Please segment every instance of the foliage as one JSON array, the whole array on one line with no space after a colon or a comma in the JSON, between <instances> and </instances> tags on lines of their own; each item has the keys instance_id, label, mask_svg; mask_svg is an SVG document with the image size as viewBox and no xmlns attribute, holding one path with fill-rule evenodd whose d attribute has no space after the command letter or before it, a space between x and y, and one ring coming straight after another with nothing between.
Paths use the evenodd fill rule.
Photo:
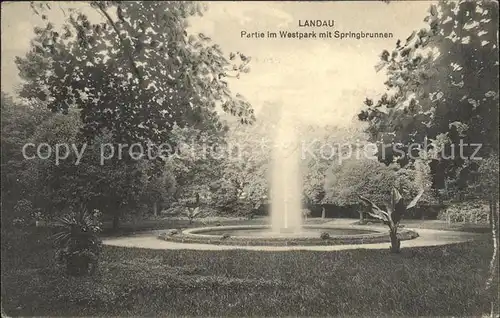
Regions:
<instances>
[{"instance_id":1,"label":"foliage","mask_svg":"<svg viewBox=\"0 0 500 318\"><path fill-rule=\"evenodd\" d=\"M397 236L397 232L399 224L405 212L415 206L425 190L422 189L412 201L406 206L401 195L397 189L392 187L390 200L386 204L386 211L382 210L378 206L368 199L360 195L359 197L369 208L368 214L373 217L380 220L385 224L389 226L391 238L391 252L400 253L400 240Z\"/></svg>"},{"instance_id":2,"label":"foliage","mask_svg":"<svg viewBox=\"0 0 500 318\"><path fill-rule=\"evenodd\" d=\"M22 199L26 199L32 201L35 206L37 201L33 194L32 188L36 186L34 175L30 165L23 157L21 151L24 144L29 141L37 128L50 114L40 103L22 103L14 102L10 96L2 92L1 97L1 161L1 182L2 204L2 218L7 219L11 219L14 217L10 213L17 202Z\"/></svg>"},{"instance_id":3,"label":"foliage","mask_svg":"<svg viewBox=\"0 0 500 318\"><path fill-rule=\"evenodd\" d=\"M97 267L101 246L101 242L97 234L101 231L101 224L98 219L100 213L96 210L91 213L83 207L77 212L71 212L67 215L59 218L56 225L61 230L54 235L54 242L57 250L56 253L57 261L65 267L68 274L76 276L94 273Z\"/></svg>"},{"instance_id":4,"label":"foliage","mask_svg":"<svg viewBox=\"0 0 500 318\"><path fill-rule=\"evenodd\" d=\"M215 106L220 104L224 110L241 117L242 122L252 121L252 111L248 103L240 96L232 97L224 77L237 76L242 72L247 72L250 58L240 53L225 58L219 46L211 43L211 39L201 33L197 36L186 34L187 18L197 14L202 15L204 8L200 3L184 2L109 2L90 1L89 5L103 15L103 19L97 23L93 23L82 13L70 11L68 21L63 25L64 33L59 34L49 21L45 29L36 29L31 52L24 58L17 59L22 78L27 81L21 92L23 97L46 99L51 110L65 112L73 103L82 110L83 134L91 137L100 134L104 128L112 133L116 141L130 143L149 140L155 143L166 142L174 122L183 125L187 123L208 125L217 124ZM241 63L235 63L235 57L239 58ZM116 13L117 19L111 17Z\"/></svg>"},{"instance_id":5,"label":"foliage","mask_svg":"<svg viewBox=\"0 0 500 318\"><path fill-rule=\"evenodd\" d=\"M320 234L320 238L326 240L330 238L330 234L327 232L323 232Z\"/></svg>"},{"instance_id":6,"label":"foliage","mask_svg":"<svg viewBox=\"0 0 500 318\"><path fill-rule=\"evenodd\" d=\"M483 202L479 201L468 201L462 202L453 203L448 206L437 215L440 220L444 220L450 223L477 223L488 224L489 218L489 212L488 205Z\"/></svg>"},{"instance_id":7,"label":"foliage","mask_svg":"<svg viewBox=\"0 0 500 318\"><path fill-rule=\"evenodd\" d=\"M377 70L386 69L388 77L386 82L387 92L376 102L370 99L365 100L365 108L359 115L359 119L369 123L368 131L372 140L388 144L395 143L400 145L405 154L413 151L407 147L412 143L420 144L421 148L434 153L433 160L436 167L433 171L435 187L442 187L446 179L458 179L459 187L463 187L468 177L477 167L468 158L476 151L475 147L463 147L463 157L458 154L458 148L461 139L465 144L483 144L476 157L484 157L492 151L498 152L498 45L497 33L498 19L498 1L443 1L430 6L429 14L425 19L429 26L411 34L403 44L399 39L393 52L384 50L381 55L381 61L377 66ZM390 162L397 160L404 165L409 161L407 157L397 158L390 152L383 161ZM455 157L449 157L454 146Z\"/></svg>"},{"instance_id":8,"label":"foliage","mask_svg":"<svg viewBox=\"0 0 500 318\"><path fill-rule=\"evenodd\" d=\"M490 200L498 200L499 190L499 159L498 155L493 155L481 161L480 166L478 170L479 174L479 178L477 186L476 190L477 189L483 198Z\"/></svg>"},{"instance_id":9,"label":"foliage","mask_svg":"<svg viewBox=\"0 0 500 318\"><path fill-rule=\"evenodd\" d=\"M141 201L148 205L153 205L156 213L164 206L170 203L174 200L174 196L176 189L176 184L175 177L169 166L166 164L158 171L155 170L156 166L150 164L146 164L144 173L146 177L144 190L141 196Z\"/></svg>"},{"instance_id":10,"label":"foliage","mask_svg":"<svg viewBox=\"0 0 500 318\"><path fill-rule=\"evenodd\" d=\"M341 165L347 156L350 148L353 152L357 150L357 143L359 143L359 139L364 139L364 134L356 128L340 128L333 126L324 126L309 125L300 130L300 137L303 144L303 155L301 162L301 167L304 172L303 177L303 200L305 204L309 206L323 203L327 201L325 189L325 184L331 182L327 179L333 176L328 171L335 164Z\"/></svg>"},{"instance_id":11,"label":"foliage","mask_svg":"<svg viewBox=\"0 0 500 318\"><path fill-rule=\"evenodd\" d=\"M176 201L183 201L188 200L196 195L200 195L200 198L203 204L209 204L212 199L210 186L221 177L220 167L224 157L220 157L216 152L221 150L216 148L224 145L226 135L225 130L204 130L189 126L181 127L175 124L172 130L171 139L176 146L172 151L172 155L167 158L166 167L167 173L171 173L173 178L173 199Z\"/></svg>"},{"instance_id":12,"label":"foliage","mask_svg":"<svg viewBox=\"0 0 500 318\"><path fill-rule=\"evenodd\" d=\"M339 205L351 205L359 203L358 195L362 194L369 197L370 199L379 204L384 203L388 198L390 193L389 190L396 182L397 176L396 171L398 167L392 166L388 167L372 159L351 159L340 165L333 165L329 168L325 185L326 196L324 202Z\"/></svg>"},{"instance_id":13,"label":"foliage","mask_svg":"<svg viewBox=\"0 0 500 318\"><path fill-rule=\"evenodd\" d=\"M301 210L303 218L306 219L311 216L311 210L307 208L305 208Z\"/></svg>"},{"instance_id":14,"label":"foliage","mask_svg":"<svg viewBox=\"0 0 500 318\"><path fill-rule=\"evenodd\" d=\"M252 213L252 211L259 209L262 204L266 202L269 190L267 177L270 161L270 154L268 134L272 123L270 119L260 114L255 124L251 126L244 126L240 124L234 124L230 126L226 143L226 156L221 165L221 179L212 184L217 202L216 204L220 206L227 204L228 208L234 211L238 211L245 210L243 214Z\"/></svg>"},{"instance_id":15,"label":"foliage","mask_svg":"<svg viewBox=\"0 0 500 318\"><path fill-rule=\"evenodd\" d=\"M32 202L26 199L22 199L18 201L14 207L15 223L20 224L25 224L29 223L30 218L34 217L33 216L34 210Z\"/></svg>"},{"instance_id":16,"label":"foliage","mask_svg":"<svg viewBox=\"0 0 500 318\"><path fill-rule=\"evenodd\" d=\"M33 127L21 141L76 144L80 149L86 144L85 156L78 165L74 165L76 157L72 153L59 166L47 161L33 160L26 163L17 155L13 172L21 165L28 165L27 175L20 178L23 182L16 195L20 196L26 186L36 184L36 190L26 190L33 196L32 201L52 216L69 205L83 203L93 207L97 206L118 225L121 216L146 202L151 202L155 207L199 192L209 194L208 184L215 179L209 172L217 172L215 160L184 159L164 162L132 159L127 148L120 159L113 158L100 165L100 145L112 142L117 153L116 143L141 143L144 148L153 142L152 156L160 155L159 143L167 143L174 147L193 136L197 137L197 150L204 145L201 138L224 135L225 129L216 111L218 107L235 116L244 124L254 122L253 110L242 96L232 94L228 88L227 77L237 77L248 71L251 58L240 52L232 53L226 58L219 47L203 34L187 35L187 18L197 14L202 15L205 6L191 2L106 2L88 1L88 5L103 16L96 24L81 12L69 8L61 31L48 21L45 28L35 28L31 49L25 56L15 59L24 82L20 92L21 96L57 113L37 122L28 120ZM53 9L47 2L32 3L33 11L48 20L43 11ZM4 139L2 129L2 151L11 147ZM9 174L8 185L15 183L16 174ZM8 188L2 177L2 189ZM2 93L2 113L4 109L4 97Z\"/></svg>"},{"instance_id":17,"label":"foliage","mask_svg":"<svg viewBox=\"0 0 500 318\"><path fill-rule=\"evenodd\" d=\"M185 214L188 218L191 225L193 221L193 220L201 215L201 211L200 207L187 207L185 211Z\"/></svg>"},{"instance_id":18,"label":"foliage","mask_svg":"<svg viewBox=\"0 0 500 318\"><path fill-rule=\"evenodd\" d=\"M81 143L78 138L78 133L82 124L78 110L71 108L67 115L47 113L39 103L20 103L12 104L7 101L2 107L6 111L2 113L2 155L2 188L3 202L6 202L6 210L1 217L12 218L18 214L14 209L15 202L9 203L18 198L24 198L32 202L33 209L40 212L42 217L49 219L57 216L69 206L84 203L91 208L99 207L107 217L118 217L127 212L123 207L134 208L147 191L150 197L158 196L161 189L153 189L148 178L151 174L151 163L144 161L109 160L100 165L101 145L113 141L109 134L98 136L90 143ZM43 142L49 144L52 156L47 159L42 159L36 156L32 159L24 159L22 155L23 144L33 143L35 147L27 148L27 156L36 155L36 147ZM66 144L70 148L67 157L56 163L54 156L58 144ZM75 149L81 154L80 159L75 153ZM64 148L60 148L61 154L65 154Z\"/></svg>"}]
</instances>

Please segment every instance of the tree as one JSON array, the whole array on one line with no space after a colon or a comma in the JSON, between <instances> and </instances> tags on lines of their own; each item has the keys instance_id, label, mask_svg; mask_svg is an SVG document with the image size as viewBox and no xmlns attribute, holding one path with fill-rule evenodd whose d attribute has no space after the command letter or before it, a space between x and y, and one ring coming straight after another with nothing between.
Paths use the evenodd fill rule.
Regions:
<instances>
[{"instance_id":1,"label":"tree","mask_svg":"<svg viewBox=\"0 0 500 318\"><path fill-rule=\"evenodd\" d=\"M325 189L326 195L323 201L341 206L346 205L357 206L360 219L360 223L364 223L364 215L365 211L358 205L359 201L359 195L365 196L377 204L387 204L391 195L389 188L395 187L403 196L415 196L423 189L430 193L424 193L419 201L421 202L434 203L435 199L430 190L429 173L424 170L426 166L418 161L405 168L401 168L396 164L392 164L387 166L373 159L355 159L346 160L342 165L333 165L329 168L325 182Z\"/></svg>"},{"instance_id":2,"label":"tree","mask_svg":"<svg viewBox=\"0 0 500 318\"><path fill-rule=\"evenodd\" d=\"M175 177L166 164L165 167L158 173L154 171L150 171L152 167L145 172L148 177L146 182L146 186L142 200L143 200L147 203L152 203L153 215L156 217L164 204L168 203L173 201L173 196L175 192ZM149 163L148 166L152 166Z\"/></svg>"},{"instance_id":3,"label":"tree","mask_svg":"<svg viewBox=\"0 0 500 318\"><path fill-rule=\"evenodd\" d=\"M173 175L175 182L174 200L190 199L197 193L208 193L210 186L213 182L221 177L221 168L224 156L220 157L219 151L223 151L223 147L225 142L224 138L226 134L225 130L202 130L190 126L182 127L174 125L171 135L171 139L176 146L168 157L166 162L168 171Z\"/></svg>"},{"instance_id":4,"label":"tree","mask_svg":"<svg viewBox=\"0 0 500 318\"><path fill-rule=\"evenodd\" d=\"M72 108L67 115L47 112L42 106L35 104L31 106L24 103L16 104L12 110L7 102L4 109L2 120L11 120L3 125L2 138L3 155L2 186L6 188L5 195L8 201L16 202L21 198L28 200L32 203L34 210L40 209L44 217L51 218L59 215L69 209L83 203L90 208L100 208L106 216L112 216L116 227L125 207L130 208L137 203L145 188L146 161L138 161L130 163L118 160L100 165L100 144L110 142L110 137L105 135L97 136L93 143L85 144L78 141L78 135L81 124L79 111ZM26 148L26 155L33 158L25 159L22 154L23 146L31 143L33 147ZM40 147L40 154L48 159L41 159L37 154L37 146L45 143L49 147ZM55 153L58 148L62 158L56 163ZM75 154L75 149L79 152L79 156Z\"/></svg>"},{"instance_id":5,"label":"tree","mask_svg":"<svg viewBox=\"0 0 500 318\"><path fill-rule=\"evenodd\" d=\"M263 111L252 126L244 125L240 123L229 123L229 128L225 144L225 156L221 163L221 179L213 185L216 203L219 208L223 207L230 210L250 216L266 202L269 194L268 181L268 173L272 150L271 141L269 137L269 132L273 126L273 120L272 116L266 116L268 111L272 111L271 105L266 105Z\"/></svg>"},{"instance_id":6,"label":"tree","mask_svg":"<svg viewBox=\"0 0 500 318\"><path fill-rule=\"evenodd\" d=\"M224 77L237 76L242 72L247 72L250 58L238 52L226 59L218 45L211 43L211 39L202 34L187 36L187 17L204 12L200 3L184 2L152 2L90 1L89 5L103 15L104 21L94 24L83 14L71 11L63 33L59 34L49 21L45 29L36 28L31 51L23 58L16 58L21 77L26 81L21 90L21 96L29 98L37 98L46 101L50 110L66 112L73 104L81 110L83 136L91 138L105 130L111 133L115 142L124 143L146 142L161 143L169 140L169 133L175 123L209 126L218 124L215 109L218 104L222 109L240 117L242 122L252 122L254 113L242 96L232 96ZM113 10L116 14L117 21L110 16ZM240 63L233 63L238 56Z\"/></svg>"},{"instance_id":7,"label":"tree","mask_svg":"<svg viewBox=\"0 0 500 318\"><path fill-rule=\"evenodd\" d=\"M56 151L57 144L67 145L79 150L81 154L80 160L74 151L70 150L69 155L58 164L52 160L44 160L37 158L31 160L31 165L36 172L40 198L36 201L44 205L44 209L51 217L72 206L83 204L90 209L96 208L102 211L104 216L111 219L115 230L119 227L120 219L125 215L133 211L137 212L141 198L155 195L151 192L150 179L156 176L152 172L152 162L146 159L130 160L116 158L102 162L102 145L109 144L113 141L111 134L104 133L85 143L81 142L79 138L79 129L82 125L78 109L71 109L67 115L55 113L38 127L32 139L33 143L38 144L44 142L50 144L52 154Z\"/></svg>"},{"instance_id":8,"label":"tree","mask_svg":"<svg viewBox=\"0 0 500 318\"><path fill-rule=\"evenodd\" d=\"M183 2L103 2L91 1L87 3L104 17L102 21L93 23L82 13L71 10L61 32L48 22L45 28L35 28L35 38L32 42L32 50L24 57L15 59L24 83L20 91L21 97L43 101L50 110L67 114L74 108L78 109L81 123L76 144L88 142L94 154L101 143L111 143L118 148L120 144L142 143L143 147L153 143L153 155L158 155L160 149L154 147L164 143L174 146L176 135L171 133L174 127L191 127L200 131L219 131L224 129L217 112L217 107L238 117L242 123L252 123L253 111L242 96L231 94L226 79L249 71L248 64L251 59L240 52L232 53L226 59L218 46L203 34L187 35L187 17L202 13L204 9L199 3ZM123 158L109 160L104 168L95 167L87 161L88 171L78 170L85 175L77 180L88 180L91 175L95 178L91 184L107 182L117 187L103 195L98 195L97 188L83 185L76 193L86 200L91 197L93 203L100 202L112 210L114 225L118 225L121 212L125 207L130 208L136 204L146 185L155 188L154 184L161 183L164 165L161 160L152 168L142 160L136 160L126 151ZM50 4L43 3L33 4L34 11L50 8ZM64 192L75 187L58 187ZM60 177L51 176L56 182ZM159 200L155 193L153 201ZM134 186L121 187L128 183ZM166 156L157 156L160 160Z\"/></svg>"},{"instance_id":9,"label":"tree","mask_svg":"<svg viewBox=\"0 0 500 318\"><path fill-rule=\"evenodd\" d=\"M366 140L365 134L356 128L341 128L334 126L325 126L309 125L300 131L300 137L303 144L301 166L303 173L303 195L306 206L320 205L322 208L322 217L325 218L325 209L323 205L328 201L325 191L325 184L329 182L327 179L332 176L328 170L335 165L340 165L347 159L352 159L359 148L360 144L360 140Z\"/></svg>"},{"instance_id":10,"label":"tree","mask_svg":"<svg viewBox=\"0 0 500 318\"><path fill-rule=\"evenodd\" d=\"M381 55L381 62L376 66L377 70L386 69L388 77L386 82L387 92L376 102L370 99L365 100L365 108L359 115L359 119L369 123L368 132L372 140L392 148L392 143L398 145L407 154L413 150L408 148L411 143L419 144L425 150L440 148L439 155L433 159L433 166L440 165L433 169L435 187L443 187L446 179L458 177L458 187L463 189L470 173L478 167L469 159L475 151L476 147L465 147L461 157L456 153L453 158L449 158L450 152L459 147L461 139L464 144L483 144L477 156L486 156L498 147L498 2L492 1L442 1L437 5L430 5L429 15L424 19L429 23L429 27L413 32L406 40L404 44L399 40L392 52L384 50ZM393 161L394 154L388 149L387 157L380 159L389 163ZM408 157L396 158L403 165L409 162ZM439 171L444 171L444 175L440 175Z\"/></svg>"},{"instance_id":11,"label":"tree","mask_svg":"<svg viewBox=\"0 0 500 318\"><path fill-rule=\"evenodd\" d=\"M50 116L50 112L45 109L38 103L20 103L16 102L8 95L2 92L1 97L1 110L2 114L1 119L1 182L2 204L2 216L6 219L11 218L5 213L11 211L18 200L25 199L34 203L33 193L31 190L35 185L34 180L35 174L33 174L30 163L23 158L22 151L23 147L30 139L39 125L43 122Z\"/></svg>"},{"instance_id":12,"label":"tree","mask_svg":"<svg viewBox=\"0 0 500 318\"><path fill-rule=\"evenodd\" d=\"M489 214L493 246L493 251L489 269L489 276L486 283L486 291L492 293L493 295L491 307L491 316L493 317L497 316L498 310L498 291L494 287L495 278L498 278L498 260L499 238L498 234L499 218L498 202L499 198L499 168L498 155L494 155L482 161L479 170L479 179L476 185L478 191L484 199L488 200L490 216Z\"/></svg>"},{"instance_id":13,"label":"tree","mask_svg":"<svg viewBox=\"0 0 500 318\"><path fill-rule=\"evenodd\" d=\"M325 195L324 202L330 203L342 206L347 205L357 206L360 218L360 222L364 222L364 210L358 205L359 201L358 196L361 194L370 198L375 202L379 204L385 203L389 195L388 189L395 185L397 177L396 174L397 167L393 166L387 167L375 160L369 159L351 159L345 162L341 165L333 165L328 169L325 185Z\"/></svg>"},{"instance_id":14,"label":"tree","mask_svg":"<svg viewBox=\"0 0 500 318\"><path fill-rule=\"evenodd\" d=\"M397 236L397 232L400 221L405 212L415 206L422 195L424 191L422 189L413 200L406 206L401 195L397 189L392 187L390 201L386 203L386 211L382 210L378 206L368 199L360 195L359 197L369 208L369 215L380 220L385 224L389 226L391 243L391 252L396 253L400 253L400 240Z\"/></svg>"}]
</instances>

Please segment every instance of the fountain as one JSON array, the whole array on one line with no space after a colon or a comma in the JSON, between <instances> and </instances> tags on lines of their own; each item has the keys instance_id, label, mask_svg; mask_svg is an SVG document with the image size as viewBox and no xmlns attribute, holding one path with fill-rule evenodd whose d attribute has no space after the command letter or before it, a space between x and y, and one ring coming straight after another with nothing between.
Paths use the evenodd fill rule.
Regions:
<instances>
[{"instance_id":1,"label":"fountain","mask_svg":"<svg viewBox=\"0 0 500 318\"><path fill-rule=\"evenodd\" d=\"M251 225L229 226L206 227L186 229L179 232L165 232L158 237L167 241L186 243L196 243L246 246L250 245L275 246L302 245L300 246L374 243L389 242L389 235L385 229L375 228L363 226L347 225L340 227L321 225L303 225L301 200L302 192L302 177L300 169L301 152L297 127L292 116L282 113L276 128L273 132L275 136L272 158L272 168L269 174L271 189L270 193L271 201L270 222L266 225ZM399 232L401 240L417 238L418 234L409 230Z\"/></svg>"},{"instance_id":2,"label":"fountain","mask_svg":"<svg viewBox=\"0 0 500 318\"><path fill-rule=\"evenodd\" d=\"M273 160L271 176L271 229L274 234L299 233L302 229L301 196L302 195L301 186L300 161L299 146L297 135L297 130L290 118L282 117L278 125L273 152Z\"/></svg>"}]
</instances>

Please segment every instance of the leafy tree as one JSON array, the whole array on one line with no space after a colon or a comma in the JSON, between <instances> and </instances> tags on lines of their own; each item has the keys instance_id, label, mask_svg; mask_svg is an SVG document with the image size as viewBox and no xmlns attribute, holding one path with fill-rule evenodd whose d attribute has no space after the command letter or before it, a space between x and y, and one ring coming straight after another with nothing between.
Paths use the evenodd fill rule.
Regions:
<instances>
[{"instance_id":1,"label":"leafy tree","mask_svg":"<svg viewBox=\"0 0 500 318\"><path fill-rule=\"evenodd\" d=\"M173 201L173 196L175 192L175 177L166 164L165 167L158 173L155 171L151 171L146 166L146 175L149 176L146 182L146 186L144 191L143 200L152 205L153 213L154 216L158 216L158 212L163 206L163 205Z\"/></svg>"},{"instance_id":2,"label":"leafy tree","mask_svg":"<svg viewBox=\"0 0 500 318\"><path fill-rule=\"evenodd\" d=\"M38 103L17 103L8 95L2 92L1 97L1 160L1 181L2 203L2 215L6 220L12 216L6 215L20 199L26 199L34 202L31 189L35 185L30 165L24 158L22 154L23 147L30 139L39 125L50 116L50 112L45 109Z\"/></svg>"},{"instance_id":3,"label":"leafy tree","mask_svg":"<svg viewBox=\"0 0 500 318\"><path fill-rule=\"evenodd\" d=\"M333 204L341 206L348 205L357 207L360 218L360 222L364 223L364 210L359 204L359 195L365 196L377 204L385 204L389 201L390 195L390 188L395 187L403 196L415 196L423 189L429 192L422 195L419 201L427 203L434 203L435 199L430 190L429 173L423 169L427 166L419 161L406 168L401 168L395 164L387 166L373 159L353 159L344 162L342 165L333 165L329 168L325 182L325 187L326 195L324 201Z\"/></svg>"},{"instance_id":4,"label":"leafy tree","mask_svg":"<svg viewBox=\"0 0 500 318\"><path fill-rule=\"evenodd\" d=\"M386 82L387 92L376 102L370 99L365 100L365 108L359 115L359 119L369 123L368 131L372 141L377 141L384 144L399 143L406 154L413 151L407 147L413 143L420 144L423 149L427 139L429 149L441 148L446 154L446 158L441 153L432 161L435 187L443 187L443 179L458 177L458 187L465 187L465 182L470 174L477 166L470 168L471 161L467 159L475 152L475 147L464 147L463 158L457 153L461 138L465 144L482 144L482 148L476 156L485 156L492 151L498 151L498 27L498 1L442 1L435 5L430 6L429 14L425 19L430 27L413 32L404 43L398 40L394 49L390 51L384 50L381 55L381 62L376 66L378 70L386 69L388 78ZM389 150L384 159L387 163L394 161L395 155ZM397 158L402 165L408 163L408 157ZM447 158L455 146L455 158ZM439 175L439 171L445 171L444 175Z\"/></svg>"},{"instance_id":5,"label":"leafy tree","mask_svg":"<svg viewBox=\"0 0 500 318\"><path fill-rule=\"evenodd\" d=\"M210 126L219 125L215 112L216 106L241 117L242 122L251 122L254 114L247 102L240 96L232 97L224 77L236 76L249 70L247 66L250 58L240 53L230 55L229 60L224 57L219 46L211 43L211 39L202 34L187 36L187 17L204 12L201 4L189 2L152 2L90 1L89 5L103 15L104 21L94 24L84 14L72 11L61 35L49 21L45 28L36 28L31 50L25 57L16 59L22 79L26 81L20 96L45 100L51 110L66 112L73 104L81 110L83 136L92 138L105 130L111 133L115 142L133 143L150 141L156 143L167 142L174 123ZM238 56L240 63L233 63ZM113 20L112 11L118 19Z\"/></svg>"},{"instance_id":6,"label":"leafy tree","mask_svg":"<svg viewBox=\"0 0 500 318\"><path fill-rule=\"evenodd\" d=\"M364 222L364 211L359 204L359 195L363 195L368 197L379 205L385 203L389 195L389 190L396 182L397 177L396 173L397 167L393 166L387 167L375 160L369 159L351 159L340 165L334 164L328 169L325 185L325 194L324 202L342 206L346 205L357 206L360 218L360 222Z\"/></svg>"},{"instance_id":7,"label":"leafy tree","mask_svg":"<svg viewBox=\"0 0 500 318\"><path fill-rule=\"evenodd\" d=\"M217 107L239 118L243 124L253 122L253 111L241 95L233 96L228 88L226 77L238 77L249 70L250 58L239 52L224 56L219 47L203 34L188 35L186 31L188 18L206 10L199 3L185 2L103 2L91 1L87 3L104 17L99 23L93 23L81 12L69 10L68 19L61 30L57 30L49 21L45 28L36 28L31 51L16 60L24 84L20 90L21 97L43 101L50 110L67 114L78 108L81 123L76 143L89 142L89 158L78 167L50 167L62 173L47 170L46 176L59 194L71 192L90 204L104 204L113 216L115 227L124 207L132 208L144 194L141 189L145 188L151 200L158 202L164 193L161 189L165 183L164 163L153 167L141 160L134 160L126 152L123 159L110 159L104 167L95 166L90 160L95 160L100 142L156 144L167 142L173 147L176 139L175 127L187 127L201 131L220 131L224 129L217 114ZM76 174L79 188L62 186L61 177ZM32 3L36 14L51 7L48 3ZM113 183L113 189L100 194L99 188ZM185 178L180 175L175 178L177 183Z\"/></svg>"},{"instance_id":8,"label":"leafy tree","mask_svg":"<svg viewBox=\"0 0 500 318\"><path fill-rule=\"evenodd\" d=\"M339 165L347 158L352 159L359 146L359 140L365 140L364 134L356 129L348 129L331 126L322 127L322 126L311 125L300 130L300 138L303 143L302 151L301 166L303 173L303 195L306 206L321 205L325 203L325 183L328 183L327 178L332 175L328 173L329 168L335 165ZM325 210L322 206L322 217L325 218Z\"/></svg>"},{"instance_id":9,"label":"leafy tree","mask_svg":"<svg viewBox=\"0 0 500 318\"><path fill-rule=\"evenodd\" d=\"M173 195L176 201L193 198L196 193L205 193L204 198L208 195L210 185L221 177L220 166L223 159L218 152L224 144L225 130L211 131L198 129L190 126L182 127L175 125L173 126L171 139L176 146L166 150L172 154L167 157L167 170L174 176L175 187Z\"/></svg>"},{"instance_id":10,"label":"leafy tree","mask_svg":"<svg viewBox=\"0 0 500 318\"><path fill-rule=\"evenodd\" d=\"M229 128L225 144L225 156L221 163L221 176L219 180L211 185L212 187L217 207L251 216L263 204L267 201L267 197L269 193L268 184L268 172L272 148L269 136L269 132L273 124L273 120L272 116L266 116L268 111L272 111L272 105L265 105L263 111L257 119L254 125L250 126L239 123L229 123Z\"/></svg>"},{"instance_id":11,"label":"leafy tree","mask_svg":"<svg viewBox=\"0 0 500 318\"><path fill-rule=\"evenodd\" d=\"M98 137L95 142L84 145L78 141L78 134L81 123L78 109L70 109L67 115L59 114L52 114L37 104L30 106L24 103L17 104L11 108L9 103L1 103L5 110L1 119L7 121L2 124L2 146L5 151L2 156L2 186L6 189L3 193L3 202L17 202L21 197L32 202L34 210L40 209L44 217L50 218L56 216L75 204L85 203L90 207L100 207L106 216L112 216L116 227L118 220L126 206L130 209L138 201L145 185L145 161L140 161L129 163L117 160L104 165L100 165L100 143L111 142L110 138L103 135ZM41 148L41 154L47 156L49 150L52 155L47 159L41 159L36 154L36 147L42 143L48 144L50 149ZM56 163L54 156L58 145L69 145L67 149L59 146L60 155L66 156ZM35 158L26 160L22 154L23 145L31 143L35 146L26 149L26 154ZM80 152L81 158L76 157L73 146ZM16 212L7 206L6 210Z\"/></svg>"},{"instance_id":12,"label":"leafy tree","mask_svg":"<svg viewBox=\"0 0 500 318\"><path fill-rule=\"evenodd\" d=\"M488 174L496 172L488 160L484 165L471 157L476 147L465 147L462 153L449 158L449 153L461 143L482 145L475 158L498 158L498 96L498 1L442 1L430 7L429 14L425 19L430 27L413 32L403 45L399 39L394 50L381 52L381 62L375 67L380 70L386 68L388 76L386 83L388 91L376 102L367 98L365 108L359 115L359 119L369 123L368 131L372 140L388 143L400 143L405 153L412 152L408 147L411 143L419 143L426 154L431 153L434 187L447 189L448 181L453 181L455 189L470 192L469 183L483 183L486 196L490 202L497 202L489 194L497 187L490 184ZM477 169L482 169L479 179L473 178ZM493 223L496 215L496 206L492 203ZM492 227L493 240L496 244L496 227ZM398 161L403 165L409 162L408 157ZM390 153L385 159L388 163L394 160ZM491 261L495 262L497 252L496 247ZM496 310L492 305L492 317ZM427 148L425 142L430 141Z\"/></svg>"}]
</instances>

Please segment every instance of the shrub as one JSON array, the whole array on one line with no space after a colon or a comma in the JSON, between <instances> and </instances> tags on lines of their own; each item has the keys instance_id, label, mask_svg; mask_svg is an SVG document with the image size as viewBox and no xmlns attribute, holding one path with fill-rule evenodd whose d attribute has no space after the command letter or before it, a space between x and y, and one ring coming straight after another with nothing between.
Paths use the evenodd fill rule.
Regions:
<instances>
[{"instance_id":1,"label":"shrub","mask_svg":"<svg viewBox=\"0 0 500 318\"><path fill-rule=\"evenodd\" d=\"M304 209L302 209L302 214L304 218L304 219L308 220L307 219L311 214L311 210L306 208Z\"/></svg>"},{"instance_id":2,"label":"shrub","mask_svg":"<svg viewBox=\"0 0 500 318\"><path fill-rule=\"evenodd\" d=\"M321 239L326 240L330 238L330 234L326 232L322 232L320 236Z\"/></svg>"},{"instance_id":3,"label":"shrub","mask_svg":"<svg viewBox=\"0 0 500 318\"><path fill-rule=\"evenodd\" d=\"M186 208L178 203L176 203L178 202L174 203L167 209L161 212L164 214L171 216L175 216L182 215L185 211Z\"/></svg>"},{"instance_id":4,"label":"shrub","mask_svg":"<svg viewBox=\"0 0 500 318\"><path fill-rule=\"evenodd\" d=\"M56 225L61 230L53 236L56 249L56 261L61 265L65 267L68 274L76 276L94 273L97 267L99 254L101 249L101 242L97 234L101 231L101 225L98 220L99 214L99 210L95 210L90 214L86 209L82 209L76 213L71 213L58 219Z\"/></svg>"},{"instance_id":5,"label":"shrub","mask_svg":"<svg viewBox=\"0 0 500 318\"><path fill-rule=\"evenodd\" d=\"M482 223L487 224L489 220L489 209L488 205L478 201L474 201L470 202L461 202L452 204L447 207L438 214L438 219L447 221L449 223Z\"/></svg>"},{"instance_id":6,"label":"shrub","mask_svg":"<svg viewBox=\"0 0 500 318\"><path fill-rule=\"evenodd\" d=\"M187 207L184 213L187 218L188 218L189 222L189 224L192 224L194 219L201 216L202 209L201 211L200 207L196 207L192 208L193 207Z\"/></svg>"},{"instance_id":7,"label":"shrub","mask_svg":"<svg viewBox=\"0 0 500 318\"><path fill-rule=\"evenodd\" d=\"M164 237L165 236L169 236L176 235L180 233L180 231L176 229L173 229L163 232Z\"/></svg>"},{"instance_id":8,"label":"shrub","mask_svg":"<svg viewBox=\"0 0 500 318\"><path fill-rule=\"evenodd\" d=\"M33 216L34 209L33 208L32 202L26 199L22 199L18 201L14 207L14 213L16 217L15 218L12 222L14 226L18 226L17 227L29 225Z\"/></svg>"},{"instance_id":9,"label":"shrub","mask_svg":"<svg viewBox=\"0 0 500 318\"><path fill-rule=\"evenodd\" d=\"M18 227L23 227L27 225L26 220L23 218L15 218L14 220L13 218L12 224L13 226Z\"/></svg>"},{"instance_id":10,"label":"shrub","mask_svg":"<svg viewBox=\"0 0 500 318\"><path fill-rule=\"evenodd\" d=\"M223 234L221 238L224 239L226 239L230 238L230 234L226 233L224 234Z\"/></svg>"},{"instance_id":11,"label":"shrub","mask_svg":"<svg viewBox=\"0 0 500 318\"><path fill-rule=\"evenodd\" d=\"M32 202L26 199L20 199L16 204L14 208L14 212L19 216L21 217L25 216L29 216L33 210L33 207Z\"/></svg>"}]
</instances>

